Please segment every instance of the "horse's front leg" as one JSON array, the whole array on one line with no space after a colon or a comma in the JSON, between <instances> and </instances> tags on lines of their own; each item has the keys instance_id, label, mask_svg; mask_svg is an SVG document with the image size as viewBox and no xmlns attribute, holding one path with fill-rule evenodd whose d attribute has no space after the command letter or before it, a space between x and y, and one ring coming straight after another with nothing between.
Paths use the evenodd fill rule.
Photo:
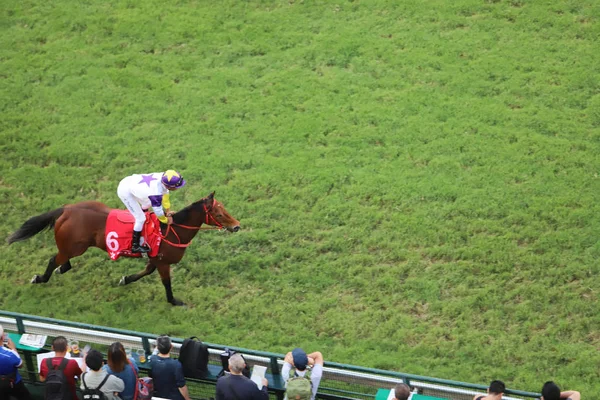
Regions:
<instances>
[{"instance_id":1,"label":"horse's front leg","mask_svg":"<svg viewBox=\"0 0 600 400\"><path fill-rule=\"evenodd\" d=\"M158 269L161 279L166 291L167 301L173 305L178 306L182 306L186 304L174 297L172 291L170 273L170 265L165 264L160 266L159 264Z\"/></svg>"},{"instance_id":2,"label":"horse's front leg","mask_svg":"<svg viewBox=\"0 0 600 400\"><path fill-rule=\"evenodd\" d=\"M156 267L157 266L153 265L151 261L149 261L146 266L144 270L136 274L131 275L127 276L123 276L119 282L119 285L126 285L130 283L134 282L142 278L143 277L152 273L155 271Z\"/></svg>"}]
</instances>

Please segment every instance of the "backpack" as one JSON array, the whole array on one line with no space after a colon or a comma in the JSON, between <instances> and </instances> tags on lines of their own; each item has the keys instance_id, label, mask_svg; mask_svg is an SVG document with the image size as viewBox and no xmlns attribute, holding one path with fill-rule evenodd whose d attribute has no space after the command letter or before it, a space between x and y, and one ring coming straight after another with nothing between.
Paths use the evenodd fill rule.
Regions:
<instances>
[{"instance_id":1,"label":"backpack","mask_svg":"<svg viewBox=\"0 0 600 400\"><path fill-rule=\"evenodd\" d=\"M153 396L154 391L153 380L151 377L138 377L135 368L131 365L132 370L135 377L135 383L136 385L134 393L134 400L151 400Z\"/></svg>"},{"instance_id":2,"label":"backpack","mask_svg":"<svg viewBox=\"0 0 600 400\"><path fill-rule=\"evenodd\" d=\"M108 379L110 375L107 374L100 384L95 388L88 388L85 382L85 377L87 372L82 375L82 382L84 386L84 389L82 393L82 400L107 400L106 395L100 390L105 383Z\"/></svg>"},{"instance_id":3,"label":"backpack","mask_svg":"<svg viewBox=\"0 0 600 400\"><path fill-rule=\"evenodd\" d=\"M0 393L6 393L6 391L11 389L15 386L14 385L16 378L16 372L12 372L14 373L4 375L0 375Z\"/></svg>"},{"instance_id":4,"label":"backpack","mask_svg":"<svg viewBox=\"0 0 600 400\"><path fill-rule=\"evenodd\" d=\"M66 377L64 371L69 360L64 357L55 369L52 364L52 358L46 358L46 364L48 368L48 372L46 376L45 385L45 389L44 400L71 400L72 394Z\"/></svg>"},{"instance_id":5,"label":"backpack","mask_svg":"<svg viewBox=\"0 0 600 400\"><path fill-rule=\"evenodd\" d=\"M185 339L179 353L179 360L182 365L183 373L185 377L194 378L204 378L208 373L208 368L209 354L207 346L199 340L193 340L198 338L194 336L187 339Z\"/></svg>"},{"instance_id":6,"label":"backpack","mask_svg":"<svg viewBox=\"0 0 600 400\"><path fill-rule=\"evenodd\" d=\"M151 400L154 392L153 379L149 377L140 377L137 381L136 394L134 400Z\"/></svg>"},{"instance_id":7,"label":"backpack","mask_svg":"<svg viewBox=\"0 0 600 400\"><path fill-rule=\"evenodd\" d=\"M286 391L286 395L288 400L311 400L312 394L312 381L308 378L308 373L303 377L297 376L291 377L287 382Z\"/></svg>"}]
</instances>

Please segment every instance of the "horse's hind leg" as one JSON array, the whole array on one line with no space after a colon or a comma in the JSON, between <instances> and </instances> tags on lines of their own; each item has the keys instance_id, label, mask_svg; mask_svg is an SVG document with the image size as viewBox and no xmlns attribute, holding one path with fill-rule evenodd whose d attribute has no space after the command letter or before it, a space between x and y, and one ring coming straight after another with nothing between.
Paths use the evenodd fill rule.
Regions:
<instances>
[{"instance_id":1,"label":"horse's hind leg","mask_svg":"<svg viewBox=\"0 0 600 400\"><path fill-rule=\"evenodd\" d=\"M72 267L70 263L70 260L67 261L67 262L61 265L53 271L57 274L63 274L69 271Z\"/></svg>"},{"instance_id":2,"label":"horse's hind leg","mask_svg":"<svg viewBox=\"0 0 600 400\"><path fill-rule=\"evenodd\" d=\"M31 281L32 284L43 283L47 283L50 278L54 269L56 268L56 255L49 260L48 265L45 272L42 276L35 274Z\"/></svg>"},{"instance_id":3,"label":"horse's hind leg","mask_svg":"<svg viewBox=\"0 0 600 400\"><path fill-rule=\"evenodd\" d=\"M70 267L69 259L64 256L59 252L59 253L50 259L47 266L46 270L42 276L35 274L30 283L36 284L39 283L44 283L48 282L54 270L56 269L57 265L69 264Z\"/></svg>"},{"instance_id":4,"label":"horse's hind leg","mask_svg":"<svg viewBox=\"0 0 600 400\"><path fill-rule=\"evenodd\" d=\"M154 265L150 262L148 262L145 269L139 273L127 276L123 276L119 282L119 285L126 285L130 283L134 282L140 279L145 276L150 274L155 271L156 267L155 265Z\"/></svg>"}]
</instances>

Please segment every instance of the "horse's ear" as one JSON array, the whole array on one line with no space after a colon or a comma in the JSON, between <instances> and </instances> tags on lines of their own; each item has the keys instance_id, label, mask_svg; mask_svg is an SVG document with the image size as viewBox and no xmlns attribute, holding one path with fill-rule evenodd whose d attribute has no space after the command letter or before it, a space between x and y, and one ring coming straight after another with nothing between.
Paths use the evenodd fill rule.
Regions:
<instances>
[{"instance_id":1,"label":"horse's ear","mask_svg":"<svg viewBox=\"0 0 600 400\"><path fill-rule=\"evenodd\" d=\"M212 194L211 192L207 198L207 200L212 201L213 201L215 192L213 190Z\"/></svg>"}]
</instances>

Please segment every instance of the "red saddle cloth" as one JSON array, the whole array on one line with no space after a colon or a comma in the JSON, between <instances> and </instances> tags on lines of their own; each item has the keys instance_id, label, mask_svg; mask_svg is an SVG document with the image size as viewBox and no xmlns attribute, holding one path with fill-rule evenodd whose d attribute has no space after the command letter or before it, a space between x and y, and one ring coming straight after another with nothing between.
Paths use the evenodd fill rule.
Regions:
<instances>
[{"instance_id":1,"label":"red saddle cloth","mask_svg":"<svg viewBox=\"0 0 600 400\"><path fill-rule=\"evenodd\" d=\"M105 241L108 254L112 260L117 260L120 256L135 257L142 257L142 253L131 253L133 226L135 219L129 211L125 210L112 210L109 214L106 225L105 234ZM154 258L158 253L162 237L160 233L160 223L154 213L146 212L146 221L142 230L142 237L139 243L145 243L150 247L151 251L147 255Z\"/></svg>"}]
</instances>

